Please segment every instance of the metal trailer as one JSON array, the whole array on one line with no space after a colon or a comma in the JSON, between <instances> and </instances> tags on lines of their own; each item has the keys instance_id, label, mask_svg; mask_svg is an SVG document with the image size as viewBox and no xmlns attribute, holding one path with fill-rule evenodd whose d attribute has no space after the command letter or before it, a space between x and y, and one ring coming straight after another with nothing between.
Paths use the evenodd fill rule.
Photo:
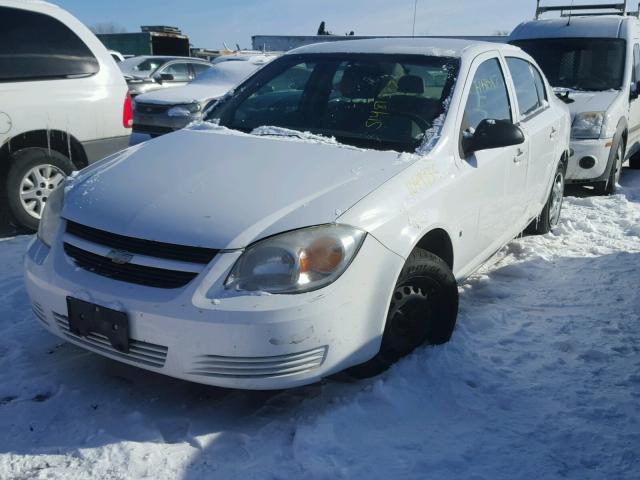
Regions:
<instances>
[{"instance_id":1,"label":"metal trailer","mask_svg":"<svg viewBox=\"0 0 640 480\"><path fill-rule=\"evenodd\" d=\"M179 29L175 27L159 26L141 26L141 32L129 33L99 34L97 36L108 49L115 50L125 55L155 55L178 56L190 56L190 46L188 36L181 33Z\"/></svg>"}]
</instances>

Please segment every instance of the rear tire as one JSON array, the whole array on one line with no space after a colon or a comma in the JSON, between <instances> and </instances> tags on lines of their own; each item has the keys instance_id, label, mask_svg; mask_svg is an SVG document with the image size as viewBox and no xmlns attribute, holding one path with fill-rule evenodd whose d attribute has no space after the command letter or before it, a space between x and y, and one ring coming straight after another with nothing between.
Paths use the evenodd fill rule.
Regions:
<instances>
[{"instance_id":1,"label":"rear tire","mask_svg":"<svg viewBox=\"0 0 640 480\"><path fill-rule=\"evenodd\" d=\"M640 151L629 158L629 167L632 169L640 169Z\"/></svg>"},{"instance_id":2,"label":"rear tire","mask_svg":"<svg viewBox=\"0 0 640 480\"><path fill-rule=\"evenodd\" d=\"M11 162L6 181L7 204L11 215L19 227L28 231L33 231L37 230L42 210L51 191L65 179L74 169L73 163L65 156L55 151L42 148L25 148L14 153L9 157Z\"/></svg>"},{"instance_id":3,"label":"rear tire","mask_svg":"<svg viewBox=\"0 0 640 480\"><path fill-rule=\"evenodd\" d=\"M564 193L565 181L565 169L562 163L558 167L555 174L550 194L547 201L540 214L527 228L524 232L529 234L540 235L548 233L558 224L561 214Z\"/></svg>"},{"instance_id":4,"label":"rear tire","mask_svg":"<svg viewBox=\"0 0 640 480\"><path fill-rule=\"evenodd\" d=\"M416 248L408 258L398 278L388 312L379 352L371 360L351 368L346 372L357 378L365 378L377 375L390 367L393 363L423 344L437 345L445 343L450 339L455 326L458 309L458 292L457 283L451 269L442 259L430 252Z\"/></svg>"}]
</instances>

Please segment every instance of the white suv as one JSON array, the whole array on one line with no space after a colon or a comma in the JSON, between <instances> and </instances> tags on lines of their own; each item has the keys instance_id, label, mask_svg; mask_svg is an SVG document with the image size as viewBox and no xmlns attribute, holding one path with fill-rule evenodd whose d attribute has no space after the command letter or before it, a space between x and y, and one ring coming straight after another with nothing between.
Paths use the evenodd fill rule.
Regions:
<instances>
[{"instance_id":1,"label":"white suv","mask_svg":"<svg viewBox=\"0 0 640 480\"><path fill-rule=\"evenodd\" d=\"M0 206L6 204L16 223L23 228L35 230L49 195L65 176L105 156L128 146L132 122L131 106L126 84L116 64L104 46L85 26L67 12L53 5L42 2L0 0L0 31L3 37L0 46Z\"/></svg>"}]
</instances>

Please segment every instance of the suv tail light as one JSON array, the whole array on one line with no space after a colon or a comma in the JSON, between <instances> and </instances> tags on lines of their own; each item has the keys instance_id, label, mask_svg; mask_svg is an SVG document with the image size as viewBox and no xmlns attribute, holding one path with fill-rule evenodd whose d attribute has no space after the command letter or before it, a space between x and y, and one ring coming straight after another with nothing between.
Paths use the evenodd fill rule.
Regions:
<instances>
[{"instance_id":1,"label":"suv tail light","mask_svg":"<svg viewBox=\"0 0 640 480\"><path fill-rule=\"evenodd\" d=\"M131 97L129 93L127 93L124 103L123 114L123 126L126 128L132 128L133 122L132 106L132 102Z\"/></svg>"}]
</instances>

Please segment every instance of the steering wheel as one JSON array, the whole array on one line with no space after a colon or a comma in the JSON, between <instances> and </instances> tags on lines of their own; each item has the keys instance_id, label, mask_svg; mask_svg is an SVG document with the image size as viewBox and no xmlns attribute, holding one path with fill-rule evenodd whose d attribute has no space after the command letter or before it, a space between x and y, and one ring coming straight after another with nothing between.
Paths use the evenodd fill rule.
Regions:
<instances>
[{"instance_id":1,"label":"steering wheel","mask_svg":"<svg viewBox=\"0 0 640 480\"><path fill-rule=\"evenodd\" d=\"M416 123L421 130L424 131L428 130L431 126L431 123L418 115L410 112L395 110L388 110L388 114L395 115L407 118Z\"/></svg>"}]
</instances>

